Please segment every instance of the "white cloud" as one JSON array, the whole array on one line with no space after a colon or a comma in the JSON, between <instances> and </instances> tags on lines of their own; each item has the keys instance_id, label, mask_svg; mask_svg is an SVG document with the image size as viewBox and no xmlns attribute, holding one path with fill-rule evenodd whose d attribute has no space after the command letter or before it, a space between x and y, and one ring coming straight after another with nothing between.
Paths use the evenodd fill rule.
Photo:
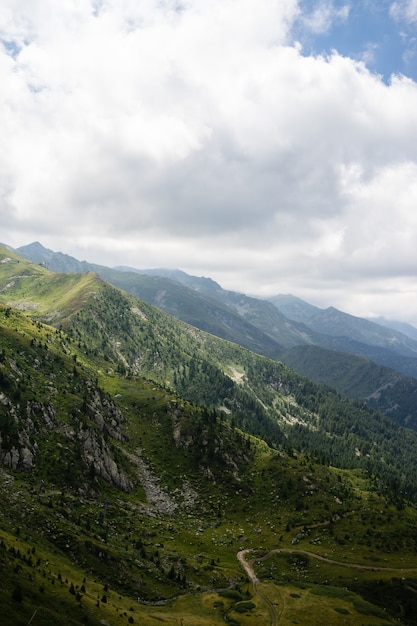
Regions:
<instances>
[{"instance_id":1,"label":"white cloud","mask_svg":"<svg viewBox=\"0 0 417 626\"><path fill-rule=\"evenodd\" d=\"M350 12L350 5L346 4L339 8L335 7L333 0L319 0L311 12L303 15L301 20L305 28L315 34L323 34L329 32L335 23L345 22L348 17Z\"/></svg>"},{"instance_id":2,"label":"white cloud","mask_svg":"<svg viewBox=\"0 0 417 626\"><path fill-rule=\"evenodd\" d=\"M215 277L229 287L254 293L295 292L316 302L319 289L323 303L366 308L383 305L387 285L401 293L401 307L408 296L416 262L412 244L416 238L417 84L405 78L395 78L389 86L367 71L364 65L334 53L330 58L307 56L290 39L293 22L301 17L297 0L231 0L137 1L34 0L28 12L26 1L4 0L0 9L0 36L7 44L0 48L0 115L4 125L0 137L0 223L3 241L17 246L38 239L53 248L105 264L129 264L141 267L173 266ZM321 2L312 28L327 28L331 21L347 18L348 4L338 10L332 2Z\"/></svg>"},{"instance_id":3,"label":"white cloud","mask_svg":"<svg viewBox=\"0 0 417 626\"><path fill-rule=\"evenodd\" d=\"M413 24L417 22L417 0L399 0L392 3L390 7L390 13L393 18L400 21L404 21Z\"/></svg>"}]
</instances>

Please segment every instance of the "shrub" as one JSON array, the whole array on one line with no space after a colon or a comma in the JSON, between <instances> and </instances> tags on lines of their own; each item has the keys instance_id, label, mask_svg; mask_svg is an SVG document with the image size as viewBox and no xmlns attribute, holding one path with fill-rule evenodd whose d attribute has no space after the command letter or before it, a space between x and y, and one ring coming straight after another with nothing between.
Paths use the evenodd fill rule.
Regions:
<instances>
[{"instance_id":1,"label":"shrub","mask_svg":"<svg viewBox=\"0 0 417 626\"><path fill-rule=\"evenodd\" d=\"M243 613L249 610L253 610L256 606L253 602L249 601L238 602L234 607L234 610L238 613Z\"/></svg>"}]
</instances>

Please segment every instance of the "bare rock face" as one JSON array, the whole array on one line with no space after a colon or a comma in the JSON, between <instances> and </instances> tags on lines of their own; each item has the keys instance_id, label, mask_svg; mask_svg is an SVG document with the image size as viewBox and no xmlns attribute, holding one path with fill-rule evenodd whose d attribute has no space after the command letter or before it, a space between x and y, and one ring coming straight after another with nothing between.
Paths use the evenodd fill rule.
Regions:
<instances>
[{"instance_id":1,"label":"bare rock face","mask_svg":"<svg viewBox=\"0 0 417 626\"><path fill-rule=\"evenodd\" d=\"M97 433L91 429L81 432L79 436L82 442L84 460L89 466L94 468L95 474L101 477L107 482L112 483L120 489L127 492L133 490L133 484L122 470L118 466L113 457L109 448L102 435Z\"/></svg>"},{"instance_id":2,"label":"bare rock face","mask_svg":"<svg viewBox=\"0 0 417 626\"><path fill-rule=\"evenodd\" d=\"M18 470L31 471L34 466L35 451L36 445L31 442L27 431L22 428L15 434L16 442L12 445L6 445L0 432L0 464L1 464L13 470ZM18 429L19 423L14 407L8 401L3 403L9 407L9 414ZM29 430L32 425L29 419Z\"/></svg>"},{"instance_id":3,"label":"bare rock face","mask_svg":"<svg viewBox=\"0 0 417 626\"><path fill-rule=\"evenodd\" d=\"M18 450L14 447L9 451L5 452L3 458L3 462L6 467L8 467L13 470L16 470L18 466L20 455Z\"/></svg>"},{"instance_id":4,"label":"bare rock face","mask_svg":"<svg viewBox=\"0 0 417 626\"><path fill-rule=\"evenodd\" d=\"M30 449L26 447L18 449L16 447L12 447L9 451L0 451L0 460L2 464L9 468L13 470L23 469L25 471L31 471L34 466L34 455Z\"/></svg>"},{"instance_id":5,"label":"bare rock face","mask_svg":"<svg viewBox=\"0 0 417 626\"><path fill-rule=\"evenodd\" d=\"M7 445L7 440L3 441L0 434L0 463L11 470L30 471L34 469L36 452L38 447L36 441L40 438L46 436L46 431L58 430L60 438L65 437L77 445L81 446L83 459L87 466L94 469L94 474L113 484L121 490L128 492L133 489L133 484L129 479L125 472L118 467L111 450L111 445L106 441L109 436L120 443L128 438L121 428L123 416L117 407L94 390L91 395L91 402L88 408L90 418L96 424L96 428L83 430L80 421L76 427L69 424L60 424L53 405L32 400L27 403L22 414L18 416L19 405L14 405L4 394L0 394L0 402L8 407L8 411L16 426L16 441L11 445Z\"/></svg>"},{"instance_id":6,"label":"bare rock face","mask_svg":"<svg viewBox=\"0 0 417 626\"><path fill-rule=\"evenodd\" d=\"M88 404L88 410L90 418L95 422L101 432L106 432L114 439L118 441L126 441L128 438L121 426L124 420L123 414L117 406L109 400L98 393L96 389L90 389Z\"/></svg>"},{"instance_id":7,"label":"bare rock face","mask_svg":"<svg viewBox=\"0 0 417 626\"><path fill-rule=\"evenodd\" d=\"M145 463L142 457L142 451L139 447L135 454L128 454L129 458L136 466L138 470L138 479L145 491L148 502L156 511L167 514L172 514L177 508L177 504L160 484L159 478L154 473L149 465Z\"/></svg>"},{"instance_id":8,"label":"bare rock face","mask_svg":"<svg viewBox=\"0 0 417 626\"><path fill-rule=\"evenodd\" d=\"M47 405L36 401L28 402L26 409L28 419L39 421L40 420L47 428L52 429L56 424L56 416L55 411L52 405L48 404Z\"/></svg>"},{"instance_id":9,"label":"bare rock face","mask_svg":"<svg viewBox=\"0 0 417 626\"><path fill-rule=\"evenodd\" d=\"M32 453L29 449L25 447L20 450L20 461L22 465L22 468L27 471L31 471L33 469L34 461L34 457Z\"/></svg>"},{"instance_id":10,"label":"bare rock face","mask_svg":"<svg viewBox=\"0 0 417 626\"><path fill-rule=\"evenodd\" d=\"M0 407L6 416L5 422L0 429L0 463L11 470L29 472L34 469L35 463L41 467L44 459L39 457L40 454L54 454L54 446L72 450L77 449L76 458L80 458L81 468L76 469L87 472L90 468L89 477L93 480L97 476L126 492L133 490L133 482L129 477L127 472L118 465L117 446L128 440L128 436L123 428L124 417L122 412L107 394L100 390L92 380L84 380L85 401L74 406L67 415L64 403L58 401L60 393L57 376L53 373L48 375L46 384L38 389L34 387L23 402L21 392L8 395L0 389ZM25 366L41 371L42 358L31 360L24 355L20 360L9 358L7 362L9 371L8 378L14 384L26 376ZM64 385L65 393L72 390L73 378L66 378ZM62 455L55 455L58 465ZM78 395L80 391L76 383L75 387ZM65 462L64 454L61 461ZM41 445L46 441L47 445Z\"/></svg>"}]
</instances>

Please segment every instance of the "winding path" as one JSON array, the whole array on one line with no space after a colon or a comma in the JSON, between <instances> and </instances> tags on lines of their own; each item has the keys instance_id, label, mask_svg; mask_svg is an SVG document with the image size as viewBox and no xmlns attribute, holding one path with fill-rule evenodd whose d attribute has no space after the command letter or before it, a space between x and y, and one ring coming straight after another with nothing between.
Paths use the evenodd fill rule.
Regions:
<instances>
[{"instance_id":1,"label":"winding path","mask_svg":"<svg viewBox=\"0 0 417 626\"><path fill-rule=\"evenodd\" d=\"M246 549L238 552L237 557L248 576L253 585L254 593L260 597L267 607L270 615L270 622L271 626L278 626L278 613L275 606L270 600L259 588L259 584L260 582L255 573L252 565L254 561L259 559L252 559L249 561L246 560L246 553L253 551L250 549Z\"/></svg>"},{"instance_id":2,"label":"winding path","mask_svg":"<svg viewBox=\"0 0 417 626\"><path fill-rule=\"evenodd\" d=\"M403 568L385 567L355 563L343 562L331 559L325 556L322 556L310 551L293 549L275 549L270 551L262 557L257 557L247 560L246 555L254 550L249 548L240 551L236 554L238 559L253 585L254 593L260 597L267 607L270 615L270 622L271 626L278 626L279 615L275 606L263 592L259 588L260 581L256 575L253 567L253 563L265 560L274 554L303 554L316 559L333 565L346 567L363 570L372 571L412 572L416 572L417 568ZM279 614L282 615L285 607L283 605Z\"/></svg>"},{"instance_id":3,"label":"winding path","mask_svg":"<svg viewBox=\"0 0 417 626\"><path fill-rule=\"evenodd\" d=\"M246 554L253 551L251 549L245 549L237 552L237 557L252 583L255 585L260 581L256 576L256 575L252 566L254 559L252 559L249 563L246 559Z\"/></svg>"}]
</instances>

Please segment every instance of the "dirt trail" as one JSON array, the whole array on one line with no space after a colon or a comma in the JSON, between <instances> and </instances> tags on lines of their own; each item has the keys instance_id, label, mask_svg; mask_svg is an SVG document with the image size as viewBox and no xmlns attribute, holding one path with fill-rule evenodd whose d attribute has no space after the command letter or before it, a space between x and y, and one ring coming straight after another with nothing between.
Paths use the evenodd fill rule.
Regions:
<instances>
[{"instance_id":1,"label":"dirt trail","mask_svg":"<svg viewBox=\"0 0 417 626\"><path fill-rule=\"evenodd\" d=\"M362 570L367 571L382 571L405 572L416 572L417 568L406 568L369 565L358 563L347 562L334 560L329 558L307 550L297 549L274 549L263 556L252 559L248 562L245 560L246 563L255 577L256 577L252 564L256 561L262 561L267 559L274 554L303 554L316 559L333 565ZM252 550L248 549L241 552L245 553ZM244 559L245 555L244 553L242 557ZM242 562L241 558L238 559Z\"/></svg>"},{"instance_id":2,"label":"dirt trail","mask_svg":"<svg viewBox=\"0 0 417 626\"><path fill-rule=\"evenodd\" d=\"M258 595L267 607L270 617L270 622L271 626L278 626L278 613L276 608L269 598L260 590L259 585L260 582L255 573L252 564L258 559L252 559L249 561L246 560L246 555L253 550L250 549L246 549L238 552L237 557L252 583L253 585L255 595Z\"/></svg>"},{"instance_id":3,"label":"dirt trail","mask_svg":"<svg viewBox=\"0 0 417 626\"><path fill-rule=\"evenodd\" d=\"M366 565L358 563L343 562L331 559L306 550L296 549L274 549L261 557L257 557L247 560L247 555L254 550L249 548L240 551L236 554L238 559L253 585L254 593L258 595L267 606L270 616L270 622L271 626L278 626L279 618L277 610L273 603L269 599L259 588L260 581L256 575L253 567L253 563L265 560L274 554L303 554L316 559L333 565L370 571L388 571L405 573L406 572L416 572L417 568L404 568L386 567L371 565ZM282 607L281 614L283 613L284 607Z\"/></svg>"},{"instance_id":4,"label":"dirt trail","mask_svg":"<svg viewBox=\"0 0 417 626\"><path fill-rule=\"evenodd\" d=\"M248 561L246 559L246 554L252 551L252 549L245 549L237 552L237 557L248 576L251 581L254 585L259 582L259 579L257 578L252 565L255 559Z\"/></svg>"}]
</instances>

